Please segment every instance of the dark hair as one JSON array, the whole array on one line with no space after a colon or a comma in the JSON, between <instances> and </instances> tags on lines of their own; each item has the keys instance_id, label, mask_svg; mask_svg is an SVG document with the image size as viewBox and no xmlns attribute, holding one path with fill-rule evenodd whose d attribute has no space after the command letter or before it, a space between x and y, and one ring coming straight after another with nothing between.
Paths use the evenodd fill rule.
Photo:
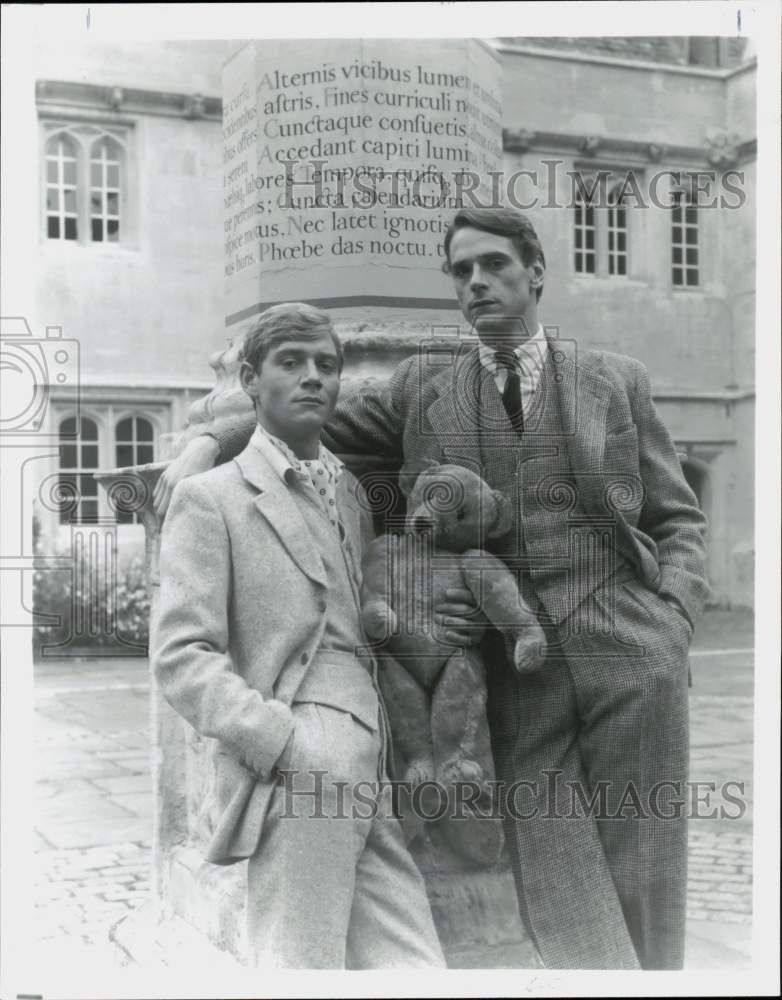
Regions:
<instances>
[{"instance_id":1,"label":"dark hair","mask_svg":"<svg viewBox=\"0 0 782 1000\"><path fill-rule=\"evenodd\" d=\"M290 340L314 341L325 332L330 335L336 349L339 371L342 370L344 358L341 344L332 326L330 318L327 313L308 304L307 303L281 303L268 308L252 321L245 335L240 353L239 360L250 365L255 372L259 372L263 361L273 347Z\"/></svg>"},{"instance_id":2,"label":"dark hair","mask_svg":"<svg viewBox=\"0 0 782 1000\"><path fill-rule=\"evenodd\" d=\"M443 270L450 275L450 247L454 234L461 228L472 228L502 236L507 237L515 247L524 266L528 267L539 261L545 268L545 259L542 247L535 230L528 217L515 209L507 208L463 208L457 212L450 224L444 238L444 250L446 259L443 265ZM542 286L536 290L536 299L539 300L542 293Z\"/></svg>"}]
</instances>

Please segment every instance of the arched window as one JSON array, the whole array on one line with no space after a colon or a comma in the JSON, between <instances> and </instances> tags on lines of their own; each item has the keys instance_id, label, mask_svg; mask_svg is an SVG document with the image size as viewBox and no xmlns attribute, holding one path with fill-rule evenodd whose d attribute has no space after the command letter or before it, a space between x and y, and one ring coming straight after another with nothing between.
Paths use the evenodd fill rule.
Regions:
<instances>
[{"instance_id":1,"label":"arched window","mask_svg":"<svg viewBox=\"0 0 782 1000\"><path fill-rule=\"evenodd\" d=\"M122 468L151 463L154 459L153 426L148 419L138 416L131 416L118 421L115 428L116 466ZM120 504L117 500L114 504L117 524L141 523L138 513L132 510L123 510Z\"/></svg>"},{"instance_id":2,"label":"arched window","mask_svg":"<svg viewBox=\"0 0 782 1000\"><path fill-rule=\"evenodd\" d=\"M76 417L67 417L60 422L59 429L59 474L60 524L96 523L98 515L98 485L91 473L98 469L98 427L94 420L82 416L78 422Z\"/></svg>"},{"instance_id":3,"label":"arched window","mask_svg":"<svg viewBox=\"0 0 782 1000\"><path fill-rule=\"evenodd\" d=\"M127 240L132 226L132 209L129 187L128 149L129 133L127 129L83 123L44 122L45 139L46 193L45 213L47 238L73 241L82 245L93 243L119 243Z\"/></svg>"},{"instance_id":4,"label":"arched window","mask_svg":"<svg viewBox=\"0 0 782 1000\"><path fill-rule=\"evenodd\" d=\"M90 155L90 205L91 239L95 242L118 242L120 233L120 211L122 154L118 142L108 137L104 137L92 144Z\"/></svg>"},{"instance_id":5,"label":"arched window","mask_svg":"<svg viewBox=\"0 0 782 1000\"><path fill-rule=\"evenodd\" d=\"M73 140L65 134L57 134L49 139L46 145L46 222L48 239L78 240L78 157L77 148Z\"/></svg>"},{"instance_id":6,"label":"arched window","mask_svg":"<svg viewBox=\"0 0 782 1000\"><path fill-rule=\"evenodd\" d=\"M607 220L608 250L608 274L614 276L627 276L627 210L621 185L617 185L608 193Z\"/></svg>"}]
</instances>

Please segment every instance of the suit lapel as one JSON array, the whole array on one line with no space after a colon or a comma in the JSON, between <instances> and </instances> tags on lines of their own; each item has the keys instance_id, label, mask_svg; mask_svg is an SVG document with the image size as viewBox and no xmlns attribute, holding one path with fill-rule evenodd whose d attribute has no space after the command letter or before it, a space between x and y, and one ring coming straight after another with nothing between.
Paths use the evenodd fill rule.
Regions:
<instances>
[{"instance_id":1,"label":"suit lapel","mask_svg":"<svg viewBox=\"0 0 782 1000\"><path fill-rule=\"evenodd\" d=\"M345 537L342 543L350 558L356 578L360 580L361 564L361 513L355 496L353 483L345 469L337 483L337 507L345 533Z\"/></svg>"},{"instance_id":2,"label":"suit lapel","mask_svg":"<svg viewBox=\"0 0 782 1000\"><path fill-rule=\"evenodd\" d=\"M611 383L596 372L577 364L573 344L553 341L550 345L554 371L554 388L558 390L562 429L568 453L570 466L576 481L579 497L585 509L603 512L605 508L601 473L603 468L606 418L612 390Z\"/></svg>"},{"instance_id":3,"label":"suit lapel","mask_svg":"<svg viewBox=\"0 0 782 1000\"><path fill-rule=\"evenodd\" d=\"M327 586L327 579L323 563L311 537L310 531L295 502L293 502L288 489L255 446L251 443L236 459L245 479L261 492L254 502L257 509L273 529L293 560L308 577L323 586Z\"/></svg>"}]
</instances>

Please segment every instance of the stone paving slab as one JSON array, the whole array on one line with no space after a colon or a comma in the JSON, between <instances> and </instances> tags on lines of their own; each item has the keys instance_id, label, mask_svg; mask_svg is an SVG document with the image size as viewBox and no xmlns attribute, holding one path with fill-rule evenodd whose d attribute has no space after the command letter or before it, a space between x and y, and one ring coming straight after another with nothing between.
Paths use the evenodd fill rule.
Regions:
<instances>
[{"instance_id":1,"label":"stone paving slab","mask_svg":"<svg viewBox=\"0 0 782 1000\"><path fill-rule=\"evenodd\" d=\"M105 819L98 822L85 824L84 818L37 827L37 832L52 846L60 848L86 848L97 845L109 845L119 842L142 839L149 836L151 823L148 817L131 817L126 815L122 818Z\"/></svg>"},{"instance_id":2,"label":"stone paving slab","mask_svg":"<svg viewBox=\"0 0 782 1000\"><path fill-rule=\"evenodd\" d=\"M36 929L39 942L51 944L62 943L63 938L73 939L81 944L102 945L106 943L108 927L113 922L143 904L148 897L150 887L151 839L140 839L136 841L115 840L111 845L47 851L37 854L36 903Z\"/></svg>"},{"instance_id":3,"label":"stone paving slab","mask_svg":"<svg viewBox=\"0 0 782 1000\"><path fill-rule=\"evenodd\" d=\"M91 824L113 819L127 819L130 814L124 806L95 792L93 794L71 795L62 793L42 800L36 805L34 822L37 829L45 835L51 825L67 824L77 817L88 817Z\"/></svg>"},{"instance_id":4,"label":"stone paving slab","mask_svg":"<svg viewBox=\"0 0 782 1000\"><path fill-rule=\"evenodd\" d=\"M91 757L84 762L69 760L50 763L42 769L38 769L38 774L42 780L51 781L68 781L72 779L97 778L126 775L127 771L118 763L98 757Z\"/></svg>"},{"instance_id":5,"label":"stone paving slab","mask_svg":"<svg viewBox=\"0 0 782 1000\"><path fill-rule=\"evenodd\" d=\"M144 792L115 794L114 801L124 809L132 813L141 818L151 820L153 812L153 801L151 792L148 790Z\"/></svg>"},{"instance_id":6,"label":"stone paving slab","mask_svg":"<svg viewBox=\"0 0 782 1000\"><path fill-rule=\"evenodd\" d=\"M34 794L37 799L44 799L58 797L78 799L82 795L93 795L97 791L91 781L79 778L65 782L57 780L50 780L47 773L39 771L34 787Z\"/></svg>"},{"instance_id":7,"label":"stone paving slab","mask_svg":"<svg viewBox=\"0 0 782 1000\"><path fill-rule=\"evenodd\" d=\"M50 742L66 743L93 735L91 731L83 725L76 724L72 721L54 719L47 716L45 712L37 712L36 725L36 739L40 738L43 743Z\"/></svg>"},{"instance_id":8,"label":"stone paving slab","mask_svg":"<svg viewBox=\"0 0 782 1000\"><path fill-rule=\"evenodd\" d=\"M717 922L689 919L687 926L685 969L732 970L750 969L751 965L752 943L752 929L749 923Z\"/></svg>"},{"instance_id":9,"label":"stone paving slab","mask_svg":"<svg viewBox=\"0 0 782 1000\"><path fill-rule=\"evenodd\" d=\"M100 778L94 779L94 784L112 794L118 795L128 793L142 793L150 795L152 790L151 775L146 774L134 774L112 778Z\"/></svg>"}]
</instances>

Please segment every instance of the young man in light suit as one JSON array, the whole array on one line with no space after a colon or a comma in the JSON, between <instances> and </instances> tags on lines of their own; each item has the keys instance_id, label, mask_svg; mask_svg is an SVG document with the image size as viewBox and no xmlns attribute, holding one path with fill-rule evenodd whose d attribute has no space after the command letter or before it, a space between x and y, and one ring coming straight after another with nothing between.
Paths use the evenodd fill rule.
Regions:
<instances>
[{"instance_id":1,"label":"young man in light suit","mask_svg":"<svg viewBox=\"0 0 782 1000\"><path fill-rule=\"evenodd\" d=\"M256 425L248 445L234 461L181 482L174 492L162 539L160 613L152 652L157 679L167 700L211 744L217 783L205 813L211 817L207 859L222 865L249 858L247 881L248 942L256 964L287 968L366 968L443 967L444 963L421 876L407 850L399 822L393 815L385 771L386 731L373 660L359 654L367 642L361 626L359 600L362 535L372 534L357 482L318 440L323 426L334 410L339 392L342 352L326 314L305 304L284 304L265 311L245 339L240 379L255 408Z\"/></svg>"},{"instance_id":2,"label":"young man in light suit","mask_svg":"<svg viewBox=\"0 0 782 1000\"><path fill-rule=\"evenodd\" d=\"M514 529L492 548L518 575L520 588L548 630L548 659L538 674L516 675L492 631L483 640L488 669L490 727L498 777L527 791L508 813L507 840L522 916L548 968L676 969L683 965L687 875L688 649L694 624L708 593L704 570L704 518L682 472L675 448L653 405L648 375L642 364L621 354L576 349L574 341L547 339L537 316L545 275L545 255L532 225L525 215L506 208L458 211L445 237L446 262L464 315L479 337L480 345L467 344L448 367L415 356L399 364L388 383L370 387L340 404L322 437L337 452L393 458L405 471L431 459L464 464L512 498L517 514ZM238 423L212 438L198 439L160 481L157 500L165 507L167 490L181 476L229 456L247 440L248 426Z\"/></svg>"}]
</instances>

